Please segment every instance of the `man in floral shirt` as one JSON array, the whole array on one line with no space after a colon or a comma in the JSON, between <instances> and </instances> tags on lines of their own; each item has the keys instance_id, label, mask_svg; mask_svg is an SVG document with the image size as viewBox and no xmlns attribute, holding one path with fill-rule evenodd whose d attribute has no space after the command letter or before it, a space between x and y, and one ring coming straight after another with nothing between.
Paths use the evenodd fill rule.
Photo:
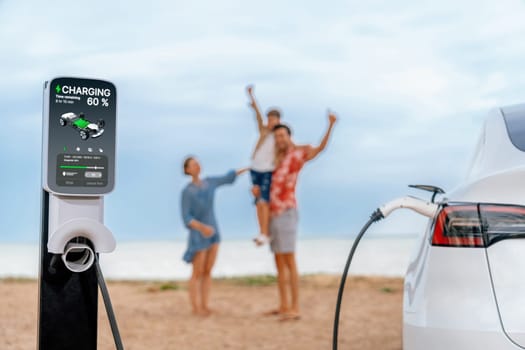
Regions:
<instances>
[{"instance_id":1,"label":"man in floral shirt","mask_svg":"<svg viewBox=\"0 0 525 350\"><path fill-rule=\"evenodd\" d=\"M271 249L274 254L277 268L278 285L280 302L279 309L270 311L270 314L281 315L281 320L296 320L300 318L298 297L299 279L295 256L295 252L298 218L295 190L299 173L305 163L313 159L326 147L336 120L335 114L329 113L329 126L321 142L318 147L306 146L295 146L291 138L291 130L287 125L279 124L274 129L274 134L276 150L276 167L273 173L270 194L270 207L271 219L270 223ZM291 293L291 306L288 302L288 280Z\"/></svg>"}]
</instances>

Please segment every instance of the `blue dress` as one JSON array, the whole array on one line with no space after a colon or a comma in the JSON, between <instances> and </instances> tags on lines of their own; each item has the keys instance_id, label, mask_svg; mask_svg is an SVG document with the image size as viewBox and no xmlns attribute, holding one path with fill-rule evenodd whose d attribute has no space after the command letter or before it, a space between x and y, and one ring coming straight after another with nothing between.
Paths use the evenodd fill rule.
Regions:
<instances>
[{"instance_id":1,"label":"blue dress","mask_svg":"<svg viewBox=\"0 0 525 350\"><path fill-rule=\"evenodd\" d=\"M196 252L207 249L212 245L220 242L220 234L214 211L214 201L215 191L220 185L231 184L236 180L236 171L232 170L223 176L211 177L204 178L200 186L190 182L184 189L182 193L181 200L182 218L185 225L189 229L188 246L183 258L184 261L191 263ZM189 224L192 220L196 220L202 223L214 227L214 234L210 237L204 237L201 232L190 228Z\"/></svg>"}]
</instances>

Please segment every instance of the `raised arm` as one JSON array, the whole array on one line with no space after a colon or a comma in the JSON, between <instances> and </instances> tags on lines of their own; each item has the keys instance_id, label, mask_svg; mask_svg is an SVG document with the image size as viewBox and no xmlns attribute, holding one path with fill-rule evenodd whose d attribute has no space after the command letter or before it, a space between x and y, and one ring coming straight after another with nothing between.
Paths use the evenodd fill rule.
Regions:
<instances>
[{"instance_id":1,"label":"raised arm","mask_svg":"<svg viewBox=\"0 0 525 350\"><path fill-rule=\"evenodd\" d=\"M250 105L254 111L256 115L256 119L259 132L262 133L264 130L264 123L262 114L255 98L253 91L253 85L248 85L246 89L250 99Z\"/></svg>"},{"instance_id":2,"label":"raised arm","mask_svg":"<svg viewBox=\"0 0 525 350\"><path fill-rule=\"evenodd\" d=\"M334 126L337 119L336 115L332 112L329 112L328 118L329 120L329 125L327 130L324 135L320 144L316 147L312 147L308 149L308 151L306 159L308 161L314 158L321 152L325 149L330 138L332 132L333 126Z\"/></svg>"}]
</instances>

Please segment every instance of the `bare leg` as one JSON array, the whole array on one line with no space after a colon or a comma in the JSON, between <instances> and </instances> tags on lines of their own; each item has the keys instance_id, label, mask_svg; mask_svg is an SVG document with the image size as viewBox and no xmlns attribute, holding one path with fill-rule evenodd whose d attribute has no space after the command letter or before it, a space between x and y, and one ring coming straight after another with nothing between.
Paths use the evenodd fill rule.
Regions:
<instances>
[{"instance_id":1,"label":"bare leg","mask_svg":"<svg viewBox=\"0 0 525 350\"><path fill-rule=\"evenodd\" d=\"M290 274L290 284L291 294L292 300L291 313L299 315L299 277L294 253L285 253L284 256L284 260L287 268Z\"/></svg>"},{"instance_id":2,"label":"bare leg","mask_svg":"<svg viewBox=\"0 0 525 350\"><path fill-rule=\"evenodd\" d=\"M260 233L264 235L269 236L269 228L268 230L269 222L269 205L266 201L259 200L256 205L258 222L259 224Z\"/></svg>"},{"instance_id":3,"label":"bare leg","mask_svg":"<svg viewBox=\"0 0 525 350\"><path fill-rule=\"evenodd\" d=\"M260 228L260 232L264 235L269 236L269 228L270 212L269 203L268 203L264 201L259 201L258 204L258 213L260 210L259 218Z\"/></svg>"},{"instance_id":4,"label":"bare leg","mask_svg":"<svg viewBox=\"0 0 525 350\"><path fill-rule=\"evenodd\" d=\"M211 284L211 271L213 267L216 260L219 244L217 243L211 246L206 252L204 267L201 286L201 300L202 310L205 315L208 315L212 312L209 308L209 295Z\"/></svg>"},{"instance_id":5,"label":"bare leg","mask_svg":"<svg viewBox=\"0 0 525 350\"><path fill-rule=\"evenodd\" d=\"M266 237L266 242L259 236L255 237L254 241L258 246L262 245L269 241L270 234L269 233L269 228L270 214L269 203L261 199L261 191L259 186L256 185L252 187L252 193L256 201L256 210L257 218L259 226L259 232L261 235Z\"/></svg>"},{"instance_id":6,"label":"bare leg","mask_svg":"<svg viewBox=\"0 0 525 350\"><path fill-rule=\"evenodd\" d=\"M287 282L286 265L284 255L278 253L274 255L277 269L277 277L279 296L279 313L284 313L288 312L289 306L288 307L287 286Z\"/></svg>"},{"instance_id":7,"label":"bare leg","mask_svg":"<svg viewBox=\"0 0 525 350\"><path fill-rule=\"evenodd\" d=\"M198 301L198 292L203 273L205 260L205 251L200 251L195 254L192 262L193 268L191 277L189 283L189 295L193 313L198 315L201 311Z\"/></svg>"},{"instance_id":8,"label":"bare leg","mask_svg":"<svg viewBox=\"0 0 525 350\"><path fill-rule=\"evenodd\" d=\"M266 227L266 231L263 231L263 222L264 224L263 218L264 220L263 213L263 206L264 202L260 201L261 193L260 187L256 185L255 184L252 188L252 193L254 197L256 205L256 213L259 225L259 232L262 233L268 232Z\"/></svg>"}]
</instances>

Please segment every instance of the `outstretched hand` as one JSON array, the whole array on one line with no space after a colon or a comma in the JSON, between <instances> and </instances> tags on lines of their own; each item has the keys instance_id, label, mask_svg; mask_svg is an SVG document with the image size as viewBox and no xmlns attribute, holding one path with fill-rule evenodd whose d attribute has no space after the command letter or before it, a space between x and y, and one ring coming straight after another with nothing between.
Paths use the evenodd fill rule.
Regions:
<instances>
[{"instance_id":1,"label":"outstretched hand","mask_svg":"<svg viewBox=\"0 0 525 350\"><path fill-rule=\"evenodd\" d=\"M336 124L335 123L337 120L337 116L334 112L330 111L329 110L328 117L329 121L330 125Z\"/></svg>"},{"instance_id":2,"label":"outstretched hand","mask_svg":"<svg viewBox=\"0 0 525 350\"><path fill-rule=\"evenodd\" d=\"M246 90L249 96L252 97L253 97L253 93L254 85L251 84L246 86Z\"/></svg>"},{"instance_id":3,"label":"outstretched hand","mask_svg":"<svg viewBox=\"0 0 525 350\"><path fill-rule=\"evenodd\" d=\"M251 85L247 85L246 90L249 96L250 100L249 104L253 109L257 108L256 103L255 97L253 93L254 87L254 86L250 84Z\"/></svg>"},{"instance_id":4,"label":"outstretched hand","mask_svg":"<svg viewBox=\"0 0 525 350\"><path fill-rule=\"evenodd\" d=\"M328 111L328 115L329 125L327 131L326 131L320 144L316 147L307 148L307 160L310 160L314 158L321 152L325 149L329 140L333 127L337 121L337 117L335 113L329 110Z\"/></svg>"}]
</instances>

